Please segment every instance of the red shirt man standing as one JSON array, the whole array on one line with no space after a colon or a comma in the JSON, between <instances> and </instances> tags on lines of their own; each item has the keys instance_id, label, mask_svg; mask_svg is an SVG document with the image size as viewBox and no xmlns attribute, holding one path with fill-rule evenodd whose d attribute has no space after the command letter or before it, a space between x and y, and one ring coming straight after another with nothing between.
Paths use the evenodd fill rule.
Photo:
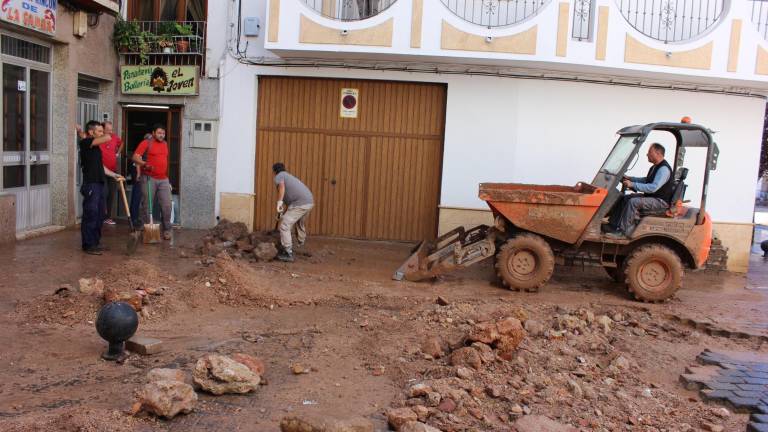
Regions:
<instances>
[{"instance_id":1,"label":"red shirt man standing","mask_svg":"<svg viewBox=\"0 0 768 432\"><path fill-rule=\"evenodd\" d=\"M172 207L171 203L172 199L171 187L168 177L168 168L169 148L165 138L166 132L164 126L158 124L153 127L151 138L141 142L133 154L133 161L141 170L140 183L142 190L151 192L152 202L147 202L149 197L145 195L142 201L141 215L145 223L149 223L149 214L155 201L159 203L161 209L163 238L167 240L171 240L171 225L170 221ZM146 162L141 158L146 152Z\"/></svg>"},{"instance_id":2,"label":"red shirt man standing","mask_svg":"<svg viewBox=\"0 0 768 432\"><path fill-rule=\"evenodd\" d=\"M117 164L117 160L118 156L122 150L123 143L120 137L113 133L113 125L111 121L105 121L103 124L104 135L111 135L111 140L101 145L100 149L102 153L102 162L104 167L113 172L118 173ZM106 212L103 216L103 223L110 225L116 225L111 216L115 204L116 196L116 190L117 186L115 180L107 176L105 184L105 192L103 196L105 203Z\"/></svg>"}]
</instances>

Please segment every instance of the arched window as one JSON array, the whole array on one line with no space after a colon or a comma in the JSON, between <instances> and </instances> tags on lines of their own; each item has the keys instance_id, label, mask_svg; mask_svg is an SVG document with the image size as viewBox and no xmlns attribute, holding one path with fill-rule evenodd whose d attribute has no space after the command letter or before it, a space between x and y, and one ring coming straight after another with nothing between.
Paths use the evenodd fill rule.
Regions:
<instances>
[{"instance_id":1,"label":"arched window","mask_svg":"<svg viewBox=\"0 0 768 432\"><path fill-rule=\"evenodd\" d=\"M632 27L641 33L651 38L667 43L677 43L691 41L696 39L712 30L725 14L730 0L616 0L622 15Z\"/></svg>"},{"instance_id":2,"label":"arched window","mask_svg":"<svg viewBox=\"0 0 768 432\"><path fill-rule=\"evenodd\" d=\"M549 2L549 0L440 0L453 14L466 21L471 23L489 28L509 26L520 23L538 14Z\"/></svg>"},{"instance_id":3,"label":"arched window","mask_svg":"<svg viewBox=\"0 0 768 432\"><path fill-rule=\"evenodd\" d=\"M344 21L353 21L367 19L384 12L398 0L302 0L306 5L318 13L328 18Z\"/></svg>"}]
</instances>

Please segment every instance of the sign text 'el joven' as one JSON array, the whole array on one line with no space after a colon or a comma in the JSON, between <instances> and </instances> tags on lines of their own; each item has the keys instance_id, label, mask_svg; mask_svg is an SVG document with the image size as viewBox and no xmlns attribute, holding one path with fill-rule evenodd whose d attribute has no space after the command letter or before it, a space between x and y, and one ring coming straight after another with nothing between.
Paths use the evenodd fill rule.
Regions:
<instances>
[{"instance_id":1,"label":"sign text 'el joven'","mask_svg":"<svg viewBox=\"0 0 768 432\"><path fill-rule=\"evenodd\" d=\"M0 4L0 20L8 22L49 35L54 36L56 29L56 22L57 0L3 0Z\"/></svg>"},{"instance_id":2,"label":"sign text 'el joven'","mask_svg":"<svg viewBox=\"0 0 768 432\"><path fill-rule=\"evenodd\" d=\"M182 96L198 94L198 66L167 66L143 65L141 66L121 66L121 90L122 94L169 95L178 95Z\"/></svg>"}]
</instances>

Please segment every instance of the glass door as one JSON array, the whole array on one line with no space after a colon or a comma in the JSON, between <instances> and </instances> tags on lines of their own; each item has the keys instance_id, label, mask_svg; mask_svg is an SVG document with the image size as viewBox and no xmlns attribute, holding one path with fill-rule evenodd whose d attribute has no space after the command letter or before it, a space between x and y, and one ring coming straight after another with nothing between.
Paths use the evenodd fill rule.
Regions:
<instances>
[{"instance_id":1,"label":"glass door","mask_svg":"<svg viewBox=\"0 0 768 432\"><path fill-rule=\"evenodd\" d=\"M2 99L3 103L2 122L2 192L15 194L17 211L16 230L21 231L51 224L50 165L49 103L50 73L8 63L2 63Z\"/></svg>"}]
</instances>

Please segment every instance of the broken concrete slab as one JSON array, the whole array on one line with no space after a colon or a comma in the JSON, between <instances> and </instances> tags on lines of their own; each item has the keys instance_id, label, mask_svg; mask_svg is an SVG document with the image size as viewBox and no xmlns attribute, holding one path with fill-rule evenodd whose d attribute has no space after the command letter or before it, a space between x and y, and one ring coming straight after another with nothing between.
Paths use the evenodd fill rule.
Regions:
<instances>
[{"instance_id":1,"label":"broken concrete slab","mask_svg":"<svg viewBox=\"0 0 768 432\"><path fill-rule=\"evenodd\" d=\"M127 341L125 348L130 351L142 355L150 355L158 353L162 350L162 341L157 339L147 337L135 336Z\"/></svg>"}]
</instances>

